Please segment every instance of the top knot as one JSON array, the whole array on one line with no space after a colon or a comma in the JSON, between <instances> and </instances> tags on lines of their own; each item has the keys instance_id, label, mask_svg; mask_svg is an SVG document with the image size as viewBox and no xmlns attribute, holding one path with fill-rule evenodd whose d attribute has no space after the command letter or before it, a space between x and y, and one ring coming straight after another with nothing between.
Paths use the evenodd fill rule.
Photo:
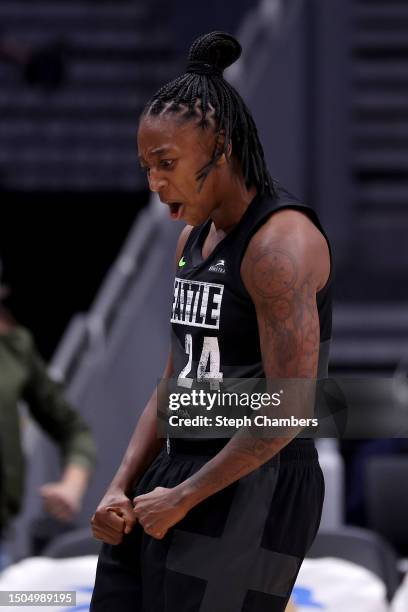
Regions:
<instances>
[{"instance_id":1,"label":"top knot","mask_svg":"<svg viewBox=\"0 0 408 612\"><path fill-rule=\"evenodd\" d=\"M190 72L198 74L204 74L222 77L224 70L235 62L240 57L242 50L241 46L237 40L232 36L226 33L219 31L214 31L203 35L194 41L189 51L187 68L186 72Z\"/></svg>"},{"instance_id":2,"label":"top knot","mask_svg":"<svg viewBox=\"0 0 408 612\"><path fill-rule=\"evenodd\" d=\"M215 76L222 77L223 75L223 71L208 63L200 61L189 61L187 65L186 72L187 73Z\"/></svg>"}]
</instances>

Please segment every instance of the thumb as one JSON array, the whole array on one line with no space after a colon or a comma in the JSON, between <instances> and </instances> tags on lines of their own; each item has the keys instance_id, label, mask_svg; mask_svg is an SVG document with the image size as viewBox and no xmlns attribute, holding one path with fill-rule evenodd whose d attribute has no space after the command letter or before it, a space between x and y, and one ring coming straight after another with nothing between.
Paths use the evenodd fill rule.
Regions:
<instances>
[{"instance_id":1,"label":"thumb","mask_svg":"<svg viewBox=\"0 0 408 612\"><path fill-rule=\"evenodd\" d=\"M124 523L124 534L129 534L137 520L134 515L133 511L125 507L108 507L107 510L116 514L123 519Z\"/></svg>"},{"instance_id":2,"label":"thumb","mask_svg":"<svg viewBox=\"0 0 408 612\"><path fill-rule=\"evenodd\" d=\"M132 531L133 525L131 525L127 522L125 522L125 525L124 534L128 534Z\"/></svg>"},{"instance_id":3,"label":"thumb","mask_svg":"<svg viewBox=\"0 0 408 612\"><path fill-rule=\"evenodd\" d=\"M125 525L124 533L128 534L130 533L137 522L137 518L132 509L131 511L126 511L124 515Z\"/></svg>"},{"instance_id":4,"label":"thumb","mask_svg":"<svg viewBox=\"0 0 408 612\"><path fill-rule=\"evenodd\" d=\"M125 516L126 528L130 531L137 522L137 520L138 520L132 508L132 510L127 511Z\"/></svg>"}]
</instances>

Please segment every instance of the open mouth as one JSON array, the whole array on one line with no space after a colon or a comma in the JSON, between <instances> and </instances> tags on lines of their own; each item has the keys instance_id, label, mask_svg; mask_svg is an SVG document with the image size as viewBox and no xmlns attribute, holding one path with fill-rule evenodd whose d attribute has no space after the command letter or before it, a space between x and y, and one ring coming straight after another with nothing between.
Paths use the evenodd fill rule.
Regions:
<instances>
[{"instance_id":1,"label":"open mouth","mask_svg":"<svg viewBox=\"0 0 408 612\"><path fill-rule=\"evenodd\" d=\"M183 204L179 202L169 202L168 205L170 210L170 214L171 218L176 219L180 219L182 214Z\"/></svg>"}]
</instances>

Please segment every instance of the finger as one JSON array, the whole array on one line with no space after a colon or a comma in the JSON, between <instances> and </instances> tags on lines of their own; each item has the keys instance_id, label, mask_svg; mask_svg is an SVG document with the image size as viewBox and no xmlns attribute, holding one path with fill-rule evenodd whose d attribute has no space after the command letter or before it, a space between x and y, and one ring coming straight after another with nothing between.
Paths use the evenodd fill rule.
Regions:
<instances>
[{"instance_id":1,"label":"finger","mask_svg":"<svg viewBox=\"0 0 408 612\"><path fill-rule=\"evenodd\" d=\"M144 528L145 532L151 535L157 532L159 532L161 531L158 525L153 524L155 523L151 523L149 524L145 524Z\"/></svg>"},{"instance_id":2,"label":"finger","mask_svg":"<svg viewBox=\"0 0 408 612\"><path fill-rule=\"evenodd\" d=\"M145 529L145 533L146 533L155 539L163 539L167 531L168 530L163 530L159 528L155 527L150 527Z\"/></svg>"},{"instance_id":3,"label":"finger","mask_svg":"<svg viewBox=\"0 0 408 612\"><path fill-rule=\"evenodd\" d=\"M136 517L139 521L140 523L143 519L144 521L143 517L146 517L147 511L144 505L139 504L134 507L132 511L132 517Z\"/></svg>"},{"instance_id":4,"label":"finger","mask_svg":"<svg viewBox=\"0 0 408 612\"><path fill-rule=\"evenodd\" d=\"M123 529L117 530L119 529L112 528L111 526L104 523L97 523L92 525L92 529L100 531L104 533L109 536L113 537L122 536L123 534Z\"/></svg>"},{"instance_id":5,"label":"finger","mask_svg":"<svg viewBox=\"0 0 408 612\"><path fill-rule=\"evenodd\" d=\"M107 529L103 527L93 527L92 530L93 533L102 536L100 539L108 538L109 539L113 542L118 543L116 542L122 541L123 536L123 532L120 532Z\"/></svg>"},{"instance_id":6,"label":"finger","mask_svg":"<svg viewBox=\"0 0 408 612\"><path fill-rule=\"evenodd\" d=\"M104 512L112 512L116 514L121 517L122 517L124 513L124 509L120 506L108 506L103 509Z\"/></svg>"},{"instance_id":7,"label":"finger","mask_svg":"<svg viewBox=\"0 0 408 612\"><path fill-rule=\"evenodd\" d=\"M151 536L156 539L161 539L164 537L165 531L161 530L157 529L153 529L151 533Z\"/></svg>"},{"instance_id":8,"label":"finger","mask_svg":"<svg viewBox=\"0 0 408 612\"><path fill-rule=\"evenodd\" d=\"M91 524L92 528L97 528L113 534L123 533L125 525L123 519L118 523L113 523L105 518L100 516L95 518L95 519Z\"/></svg>"},{"instance_id":9,"label":"finger","mask_svg":"<svg viewBox=\"0 0 408 612\"><path fill-rule=\"evenodd\" d=\"M119 540L122 536L122 534L118 532L113 532L109 530L103 528L97 527L93 527L92 530L93 535L99 539L103 539L116 541Z\"/></svg>"},{"instance_id":10,"label":"finger","mask_svg":"<svg viewBox=\"0 0 408 612\"><path fill-rule=\"evenodd\" d=\"M149 519L145 516L142 516L138 517L138 519L139 522L145 531L149 527L147 526L149 522Z\"/></svg>"},{"instance_id":11,"label":"finger","mask_svg":"<svg viewBox=\"0 0 408 612\"><path fill-rule=\"evenodd\" d=\"M140 509L141 508L135 507L132 512L132 515L137 518L136 519L140 521L142 514L142 510Z\"/></svg>"},{"instance_id":12,"label":"finger","mask_svg":"<svg viewBox=\"0 0 408 612\"><path fill-rule=\"evenodd\" d=\"M113 535L109 533L106 533L106 531L94 528L93 530L92 528L92 533L95 538L96 539L111 545L117 545L121 543L123 538L122 534L117 533Z\"/></svg>"},{"instance_id":13,"label":"finger","mask_svg":"<svg viewBox=\"0 0 408 612\"><path fill-rule=\"evenodd\" d=\"M133 498L133 502L134 502L139 499L142 499L149 495L150 494L141 494L139 495L138 495Z\"/></svg>"},{"instance_id":14,"label":"finger","mask_svg":"<svg viewBox=\"0 0 408 612\"><path fill-rule=\"evenodd\" d=\"M133 510L132 508L110 507L109 507L105 509L110 513L117 516L123 520L127 521L127 520L131 521L133 518Z\"/></svg>"},{"instance_id":15,"label":"finger","mask_svg":"<svg viewBox=\"0 0 408 612\"><path fill-rule=\"evenodd\" d=\"M118 530L123 530L124 525L125 521L122 511L120 515L116 510L107 507L107 511L103 514L104 524L105 522L113 527Z\"/></svg>"},{"instance_id":16,"label":"finger","mask_svg":"<svg viewBox=\"0 0 408 612\"><path fill-rule=\"evenodd\" d=\"M129 534L133 529L137 522L137 517L136 517L132 515L124 517L124 524L123 531L125 534Z\"/></svg>"},{"instance_id":17,"label":"finger","mask_svg":"<svg viewBox=\"0 0 408 612\"><path fill-rule=\"evenodd\" d=\"M108 507L107 510L112 513L114 513L118 516L125 521L125 533L129 533L137 522L137 518L134 513L133 509L123 508Z\"/></svg>"},{"instance_id":18,"label":"finger","mask_svg":"<svg viewBox=\"0 0 408 612\"><path fill-rule=\"evenodd\" d=\"M132 530L138 521L137 517L132 517L132 519L130 520L126 520L125 523L125 527L124 532L125 534L129 534Z\"/></svg>"},{"instance_id":19,"label":"finger","mask_svg":"<svg viewBox=\"0 0 408 612\"><path fill-rule=\"evenodd\" d=\"M142 495L135 496L132 501L133 506L134 505L139 502L144 501L147 497L148 499L150 498L150 494L140 494Z\"/></svg>"},{"instance_id":20,"label":"finger","mask_svg":"<svg viewBox=\"0 0 408 612\"><path fill-rule=\"evenodd\" d=\"M129 511L125 510L122 514L121 518L124 523L124 528L123 526L124 533L128 534L133 528L138 521L138 520L133 511Z\"/></svg>"}]
</instances>

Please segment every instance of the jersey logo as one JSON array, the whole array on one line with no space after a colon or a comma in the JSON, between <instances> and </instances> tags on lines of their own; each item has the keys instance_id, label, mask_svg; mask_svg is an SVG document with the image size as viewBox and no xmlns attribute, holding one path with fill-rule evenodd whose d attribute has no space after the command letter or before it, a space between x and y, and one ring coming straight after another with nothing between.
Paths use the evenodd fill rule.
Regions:
<instances>
[{"instance_id":1,"label":"jersey logo","mask_svg":"<svg viewBox=\"0 0 408 612\"><path fill-rule=\"evenodd\" d=\"M225 266L225 260L221 259L214 264L209 267L209 271L218 273L225 274L226 271Z\"/></svg>"},{"instance_id":2,"label":"jersey logo","mask_svg":"<svg viewBox=\"0 0 408 612\"><path fill-rule=\"evenodd\" d=\"M222 298L224 289L224 285L212 283L182 279L176 277L174 285L174 298L172 308L172 312L171 323L176 323L191 326L212 329L219 329Z\"/></svg>"},{"instance_id":3,"label":"jersey logo","mask_svg":"<svg viewBox=\"0 0 408 612\"><path fill-rule=\"evenodd\" d=\"M184 267L185 266L187 262L184 260L184 256L182 256L178 263L179 268L180 267Z\"/></svg>"}]
</instances>

